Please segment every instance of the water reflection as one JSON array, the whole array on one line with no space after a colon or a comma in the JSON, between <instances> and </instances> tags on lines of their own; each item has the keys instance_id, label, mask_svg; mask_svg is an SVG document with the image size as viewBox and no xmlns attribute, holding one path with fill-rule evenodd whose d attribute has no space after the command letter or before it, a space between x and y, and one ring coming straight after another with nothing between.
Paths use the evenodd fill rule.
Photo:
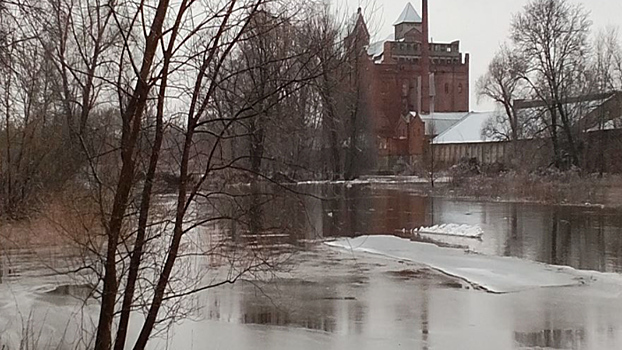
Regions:
<instances>
[{"instance_id":1,"label":"water reflection","mask_svg":"<svg viewBox=\"0 0 622 350\"><path fill-rule=\"evenodd\" d=\"M364 336L385 340L393 338L395 342L414 339L421 344L427 343L429 324L429 294L444 288L441 282L446 279L430 276L431 271L416 273L417 277L401 277L396 273L386 273L387 269L404 267L393 261L394 266L388 267L376 262L370 263L353 260L345 261L340 257L332 255L325 256L321 267L303 263L300 269L313 275L313 282L306 279L281 280L267 284L245 283L211 291L205 297L205 315L212 320L246 324L254 324L292 327L337 334L344 336ZM342 267L335 268L338 262Z\"/></svg>"},{"instance_id":2,"label":"water reflection","mask_svg":"<svg viewBox=\"0 0 622 350\"><path fill-rule=\"evenodd\" d=\"M611 272L622 272L622 211L522 203L492 203L424 197L404 190L375 188L368 186L320 186L309 191L327 200L305 198L300 206L289 204L271 207L272 211L295 208L305 213L303 219L290 212L291 223L296 222L298 235L306 235L305 238L340 237L383 234L409 236L405 229L447 223L477 225L483 228L485 233L481 241L451 237L429 237L456 246L465 246L474 251L486 254L518 257L556 265L566 265L581 269Z\"/></svg>"},{"instance_id":3,"label":"water reflection","mask_svg":"<svg viewBox=\"0 0 622 350\"><path fill-rule=\"evenodd\" d=\"M305 248L312 242L322 238L385 234L410 237L409 229L438 224L460 224L477 225L483 228L485 233L481 241L452 237L426 237L451 246L462 247L485 254L518 257L550 264L570 266L581 269L611 272L622 272L622 211L522 203L492 203L424 197L405 190L376 188L369 186L322 186L302 188L313 196L293 195L284 189L253 185L244 195L229 204L238 219L220 227L227 230L234 241L258 247L270 247L282 249Z\"/></svg>"},{"instance_id":4,"label":"water reflection","mask_svg":"<svg viewBox=\"0 0 622 350\"><path fill-rule=\"evenodd\" d=\"M566 330L557 329L553 330L543 330L538 332L526 333L516 332L514 336L516 341L523 347L538 348L565 349L580 349L585 348L585 330Z\"/></svg>"},{"instance_id":5,"label":"water reflection","mask_svg":"<svg viewBox=\"0 0 622 350\"><path fill-rule=\"evenodd\" d=\"M583 269L622 272L622 213L612 210L511 203L490 203L422 197L404 190L374 188L367 186L321 186L308 189L314 196L295 196L282 189L258 186L241 191L241 195L204 204L206 209L237 219L210 222L203 227L207 248L210 239L219 239L223 234L232 242L258 247L300 250L295 262L296 270L269 283L253 281L215 289L197 296L199 318L214 321L209 327L199 322L189 325L192 336L174 338L180 344L169 348L191 348L188 343L203 336L208 341L218 340L226 349L282 349L286 348L367 349L390 348L436 349L500 349L523 348L584 349L622 349L622 299L590 295L585 288L551 288L504 295L494 295L462 288L459 284L407 263L368 257L362 259L327 249L320 253L305 250L315 239L372 234L394 234L407 236L402 229L445 223L479 225L486 231L482 240L448 237L433 237L448 244L461 245L478 252L523 258L554 264L563 264ZM19 276L41 270L28 267L35 258L24 254L18 261L16 270L8 270L0 257L0 278L9 279L18 271ZM250 328L234 328L234 336L226 337L212 331L214 324L244 325ZM209 266L226 265L227 261L213 262ZM257 325L277 326L252 328ZM249 329L256 333L244 333Z\"/></svg>"},{"instance_id":6,"label":"water reflection","mask_svg":"<svg viewBox=\"0 0 622 350\"><path fill-rule=\"evenodd\" d=\"M264 336L258 347L268 349L282 349L275 337L289 337L278 332L284 331L290 336L297 337L297 330L312 330L299 339L296 348L356 349L401 348L426 349L510 349L540 348L561 349L619 349L622 344L622 332L617 328L622 322L622 301L617 299L601 299L585 294L583 288L553 288L501 295L494 295L470 289L449 287L442 277L422 268L369 257L362 259L346 259L342 253L329 252L313 259L303 259L290 279L282 279L269 284L245 283L210 291L203 296L203 313L208 320L240 325L265 325L278 327L258 328L273 336ZM249 346L237 346L234 338L228 342L227 348L245 349Z\"/></svg>"}]
</instances>

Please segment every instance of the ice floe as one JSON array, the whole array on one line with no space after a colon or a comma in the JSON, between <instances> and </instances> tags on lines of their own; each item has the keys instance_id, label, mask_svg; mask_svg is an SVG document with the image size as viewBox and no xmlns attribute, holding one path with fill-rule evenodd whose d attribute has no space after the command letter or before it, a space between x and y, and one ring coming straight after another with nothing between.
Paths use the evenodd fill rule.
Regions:
<instances>
[{"instance_id":1,"label":"ice floe","mask_svg":"<svg viewBox=\"0 0 622 350\"><path fill-rule=\"evenodd\" d=\"M517 258L481 255L458 249L446 248L439 247L433 244L416 242L392 236L362 236L351 239L345 238L325 243L330 246L354 252L369 253L410 261L427 265L437 270L452 276L463 279L476 286L495 293L504 293L517 292L531 289L547 287L577 286L606 281L608 285L622 286L622 279L621 275L604 274L596 272L580 271L566 267L554 266Z\"/></svg>"},{"instance_id":2,"label":"ice floe","mask_svg":"<svg viewBox=\"0 0 622 350\"><path fill-rule=\"evenodd\" d=\"M473 238L481 238L484 232L481 227L475 225L457 224L443 224L439 225L435 225L430 227L421 227L414 230L414 233L425 234L435 234L453 236L457 236Z\"/></svg>"}]
</instances>

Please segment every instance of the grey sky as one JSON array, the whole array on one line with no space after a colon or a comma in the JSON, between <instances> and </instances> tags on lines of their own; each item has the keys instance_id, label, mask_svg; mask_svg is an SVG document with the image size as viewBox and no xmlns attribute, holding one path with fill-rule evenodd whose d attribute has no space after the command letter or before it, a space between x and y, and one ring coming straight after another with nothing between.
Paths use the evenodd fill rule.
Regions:
<instances>
[{"instance_id":1,"label":"grey sky","mask_svg":"<svg viewBox=\"0 0 622 350\"><path fill-rule=\"evenodd\" d=\"M478 102L474 92L474 81L485 72L489 62L498 48L508 37L509 25L513 14L521 11L527 0L428 0L430 13L430 35L434 41L441 42L461 41L461 50L471 54L471 110L490 110L495 107L491 102L487 101ZM377 10L371 11L375 20L370 23L370 30L377 39L384 38L390 34L393 29L392 25L406 5L409 0L337 0L336 2L347 3L351 11L355 11L359 3L375 3L371 6ZM580 2L590 12L593 24L592 33L611 25L622 28L622 0L588 0ZM421 15L421 0L410 0L412 4Z\"/></svg>"}]
</instances>

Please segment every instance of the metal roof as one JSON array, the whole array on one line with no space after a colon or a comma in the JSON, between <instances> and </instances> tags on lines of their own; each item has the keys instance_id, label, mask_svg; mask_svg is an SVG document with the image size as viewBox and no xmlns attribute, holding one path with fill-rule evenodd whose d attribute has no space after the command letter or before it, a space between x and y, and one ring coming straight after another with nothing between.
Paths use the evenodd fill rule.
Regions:
<instances>
[{"instance_id":1,"label":"metal roof","mask_svg":"<svg viewBox=\"0 0 622 350\"><path fill-rule=\"evenodd\" d=\"M468 115L468 112L438 112L431 115L423 114L420 116L421 120L425 122L426 128L426 135L432 136L434 135L438 135L453 127L457 123L461 121L464 117ZM411 112L412 115L415 116L417 112Z\"/></svg>"},{"instance_id":2,"label":"metal roof","mask_svg":"<svg viewBox=\"0 0 622 350\"><path fill-rule=\"evenodd\" d=\"M434 144L474 143L495 141L486 137L482 132L487 122L496 116L496 112L473 112L464 114L462 119L438 135L433 141Z\"/></svg>"},{"instance_id":3,"label":"metal roof","mask_svg":"<svg viewBox=\"0 0 622 350\"><path fill-rule=\"evenodd\" d=\"M423 22L421 17L414 8L410 2L406 4L406 6L402 13L394 25L398 25L404 23L419 23Z\"/></svg>"}]
</instances>

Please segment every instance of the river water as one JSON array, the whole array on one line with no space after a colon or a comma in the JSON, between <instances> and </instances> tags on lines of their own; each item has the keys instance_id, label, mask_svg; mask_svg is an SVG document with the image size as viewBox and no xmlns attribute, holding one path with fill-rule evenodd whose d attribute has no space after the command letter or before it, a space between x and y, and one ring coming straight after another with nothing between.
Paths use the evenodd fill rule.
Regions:
<instances>
[{"instance_id":1,"label":"river water","mask_svg":"<svg viewBox=\"0 0 622 350\"><path fill-rule=\"evenodd\" d=\"M622 290L605 292L579 287L544 288L500 295L472 289L469 284L443 275L421 265L374 256L337 251L316 243L324 239L365 235L388 235L408 236L409 229L437 224L466 224L480 226L484 232L481 240L443 236L431 236L426 240L487 255L509 256L580 269L617 273L622 272L622 212L607 209L518 203L497 203L422 197L417 189L408 187L323 185L319 186L297 186L296 191L310 192L313 196L278 197L255 213L259 226L285 228L288 235L267 234L260 242L300 250L293 256L294 268L269 282L249 280L201 293L194 301L198 312L155 341L153 348L193 349L397 349L618 349L622 348ZM0 345L8 343L1 330L16 328L15 316L34 310L47 316L41 319L51 329L62 329L58 310L68 313L76 307L71 301L38 293L42 286L57 283L49 272L37 266L25 251L4 252L0 282ZM238 240L251 239L248 234L230 226L223 228ZM60 331L50 331L52 337Z\"/></svg>"},{"instance_id":2,"label":"river water","mask_svg":"<svg viewBox=\"0 0 622 350\"><path fill-rule=\"evenodd\" d=\"M448 243L467 247L471 250L484 254L516 257L556 265L565 265L580 269L607 272L622 272L622 211L587 206L583 207L520 203L486 202L423 197L415 190L376 188L371 186L331 188L323 193L332 200L322 203L321 233L325 237L334 237L382 234L402 235L403 230L439 224L458 224L477 225L485 231L481 240L438 237L434 238Z\"/></svg>"}]
</instances>

